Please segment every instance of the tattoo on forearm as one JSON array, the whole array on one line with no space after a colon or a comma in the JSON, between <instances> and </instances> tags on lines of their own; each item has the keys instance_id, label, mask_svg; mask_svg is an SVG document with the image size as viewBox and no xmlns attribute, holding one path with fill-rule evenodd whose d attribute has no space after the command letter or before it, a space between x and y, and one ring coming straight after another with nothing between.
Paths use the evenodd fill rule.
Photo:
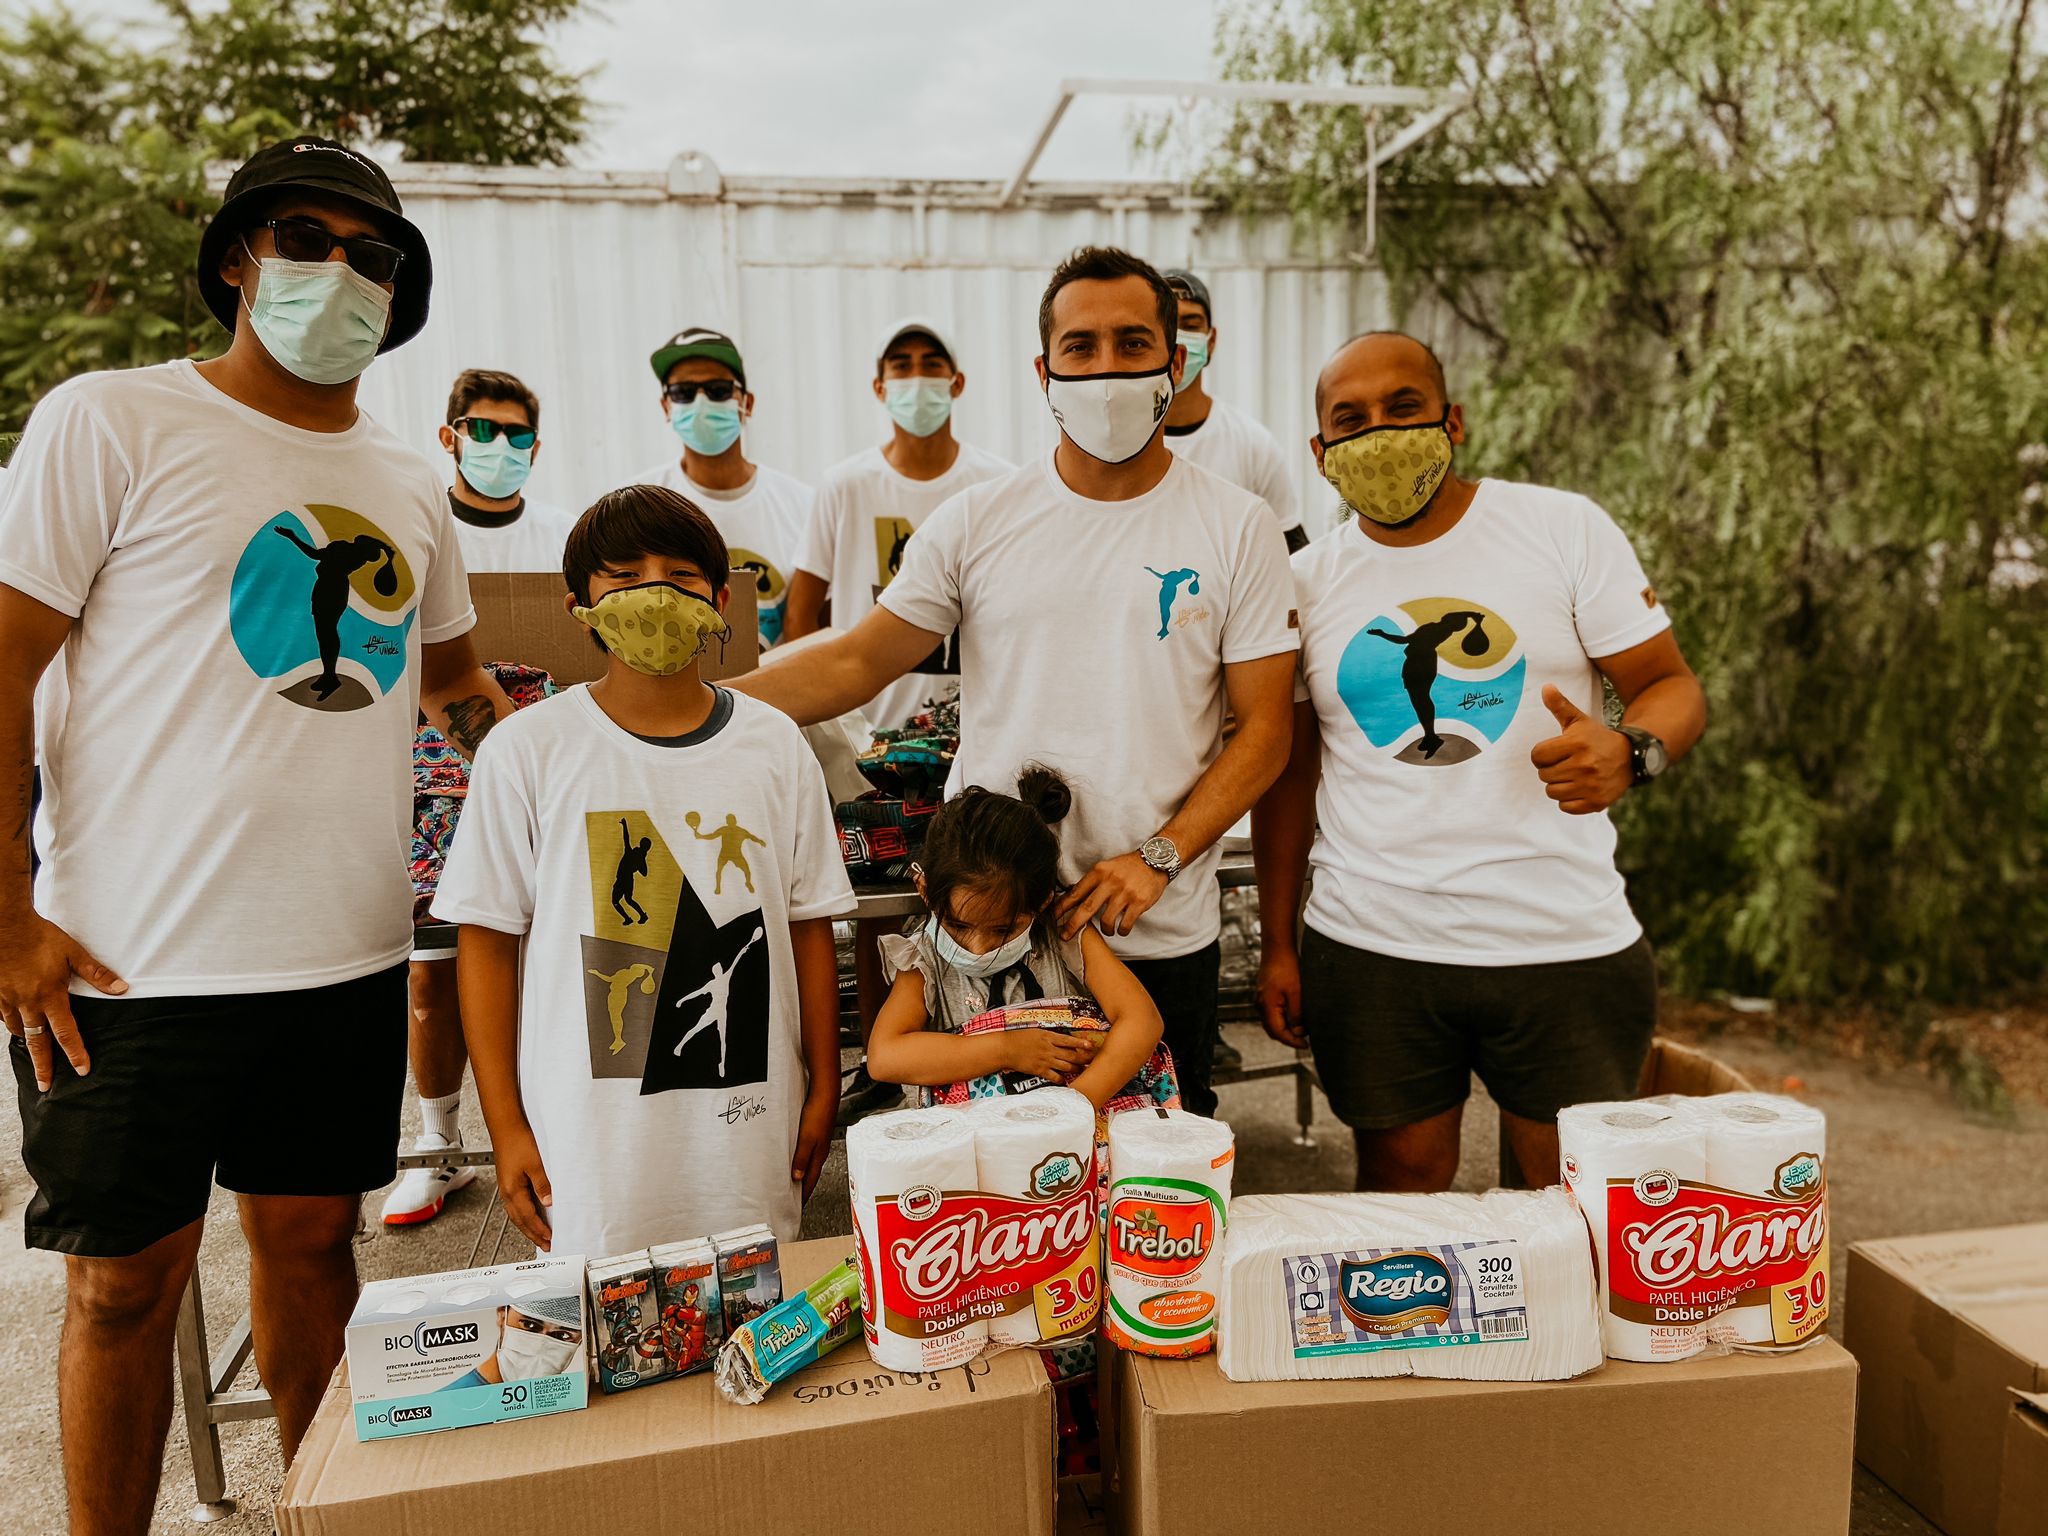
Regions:
<instances>
[{"instance_id":1,"label":"tattoo on forearm","mask_svg":"<svg viewBox=\"0 0 2048 1536\"><path fill-rule=\"evenodd\" d=\"M452 702L447 709L447 722L443 734L464 756L473 758L482 740L498 722L497 710L492 701L484 695L474 695Z\"/></svg>"}]
</instances>

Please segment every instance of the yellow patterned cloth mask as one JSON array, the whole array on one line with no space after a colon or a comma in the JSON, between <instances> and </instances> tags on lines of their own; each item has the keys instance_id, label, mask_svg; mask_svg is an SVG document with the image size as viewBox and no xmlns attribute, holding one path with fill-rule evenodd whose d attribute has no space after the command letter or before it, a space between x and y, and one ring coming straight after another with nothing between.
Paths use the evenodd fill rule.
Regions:
<instances>
[{"instance_id":1,"label":"yellow patterned cloth mask","mask_svg":"<svg viewBox=\"0 0 2048 1536\"><path fill-rule=\"evenodd\" d=\"M632 669L651 676L671 676L694 663L710 637L726 635L728 627L724 618L708 600L668 582L650 582L615 589L590 606L573 608L574 616L591 628L606 648Z\"/></svg>"},{"instance_id":2,"label":"yellow patterned cloth mask","mask_svg":"<svg viewBox=\"0 0 2048 1536\"><path fill-rule=\"evenodd\" d=\"M1392 426L1372 428L1324 444L1322 473L1355 512L1385 526L1399 526L1422 513L1439 489L1453 461L1447 414L1443 420L1423 426Z\"/></svg>"}]
</instances>

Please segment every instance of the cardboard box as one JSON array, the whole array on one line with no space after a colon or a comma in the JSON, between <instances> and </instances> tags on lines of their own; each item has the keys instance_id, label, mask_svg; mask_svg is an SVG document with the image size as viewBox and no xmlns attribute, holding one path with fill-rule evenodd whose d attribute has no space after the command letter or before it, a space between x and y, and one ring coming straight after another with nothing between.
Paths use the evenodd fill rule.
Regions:
<instances>
[{"instance_id":1,"label":"cardboard box","mask_svg":"<svg viewBox=\"0 0 2048 1536\"><path fill-rule=\"evenodd\" d=\"M563 578L554 573L472 573L468 579L478 622L471 636L479 660L515 662L547 670L559 685L593 681L604 674L607 654L593 641L590 630L565 611ZM738 676L752 670L759 661L758 595L747 581L734 582L724 613L731 630L722 647L716 639L708 644L702 658L702 675L708 682Z\"/></svg>"},{"instance_id":2,"label":"cardboard box","mask_svg":"<svg viewBox=\"0 0 2048 1536\"><path fill-rule=\"evenodd\" d=\"M1837 1344L1824 1340L1786 1357L1732 1355L1659 1365L1614 1362L1569 1383L1474 1383L1415 1379L1238 1384L1223 1378L1212 1355L1172 1361L1108 1352L1105 1462L1113 1529L1135 1536L1185 1536L1253 1530L1342 1530L1354 1532L1511 1532L1521 1536L1726 1536L1756 1532L1822 1536L1849 1530L1856 1364Z\"/></svg>"},{"instance_id":3,"label":"cardboard box","mask_svg":"<svg viewBox=\"0 0 2048 1536\"><path fill-rule=\"evenodd\" d=\"M1863 1391L1858 1410L1857 1454L1867 1467L1949 1536L1994 1536L1998 1529L2001 1470L2013 1391L2048 1392L2048 1222L1855 1244L1848 1253L1844 1341L1863 1367Z\"/></svg>"},{"instance_id":4,"label":"cardboard box","mask_svg":"<svg viewBox=\"0 0 2048 1536\"><path fill-rule=\"evenodd\" d=\"M2015 1393L2008 1419L2002 1470L1998 1536L2048 1536L2048 1394Z\"/></svg>"},{"instance_id":5,"label":"cardboard box","mask_svg":"<svg viewBox=\"0 0 2048 1536\"><path fill-rule=\"evenodd\" d=\"M422 1533L547 1532L551 1536L605 1536L702 1528L731 1533L828 1530L838 1535L970 1530L1006 1536L1045 1536L1054 1529L1053 1392L1037 1353L1025 1349L984 1357L963 1368L923 1375L881 1371L856 1339L781 1385L754 1408L726 1403L707 1372L613 1396L593 1395L588 1409L538 1422L494 1424L447 1434L359 1445L349 1421L346 1385L329 1392L287 1476L275 1513L283 1536L418 1536ZM787 1245L780 1255L789 1284L805 1285L848 1256L851 1237Z\"/></svg>"}]
</instances>

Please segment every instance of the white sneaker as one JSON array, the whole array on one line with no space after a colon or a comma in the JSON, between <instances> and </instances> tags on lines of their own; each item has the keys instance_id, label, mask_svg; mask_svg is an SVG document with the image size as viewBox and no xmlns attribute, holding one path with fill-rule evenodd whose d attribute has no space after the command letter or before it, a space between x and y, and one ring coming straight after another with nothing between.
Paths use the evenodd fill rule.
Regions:
<instances>
[{"instance_id":1,"label":"white sneaker","mask_svg":"<svg viewBox=\"0 0 2048 1536\"><path fill-rule=\"evenodd\" d=\"M388 1226L416 1225L430 1221L440 1214L448 1194L473 1182L476 1176L475 1166L408 1169L403 1175L382 1208L382 1223ZM414 1151L422 1153L460 1150L438 1135L424 1133L415 1142Z\"/></svg>"}]
</instances>

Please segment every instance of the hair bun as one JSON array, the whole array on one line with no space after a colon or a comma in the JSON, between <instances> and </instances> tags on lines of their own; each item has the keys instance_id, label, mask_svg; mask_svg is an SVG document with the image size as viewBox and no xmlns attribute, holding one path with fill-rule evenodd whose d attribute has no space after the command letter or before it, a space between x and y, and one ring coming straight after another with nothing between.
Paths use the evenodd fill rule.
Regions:
<instances>
[{"instance_id":1,"label":"hair bun","mask_svg":"<svg viewBox=\"0 0 2048 1536\"><path fill-rule=\"evenodd\" d=\"M1048 826L1055 825L1068 814L1072 803L1071 791L1065 780L1056 772L1042 764L1033 763L1027 766L1020 775L1018 782L1018 796Z\"/></svg>"}]
</instances>

